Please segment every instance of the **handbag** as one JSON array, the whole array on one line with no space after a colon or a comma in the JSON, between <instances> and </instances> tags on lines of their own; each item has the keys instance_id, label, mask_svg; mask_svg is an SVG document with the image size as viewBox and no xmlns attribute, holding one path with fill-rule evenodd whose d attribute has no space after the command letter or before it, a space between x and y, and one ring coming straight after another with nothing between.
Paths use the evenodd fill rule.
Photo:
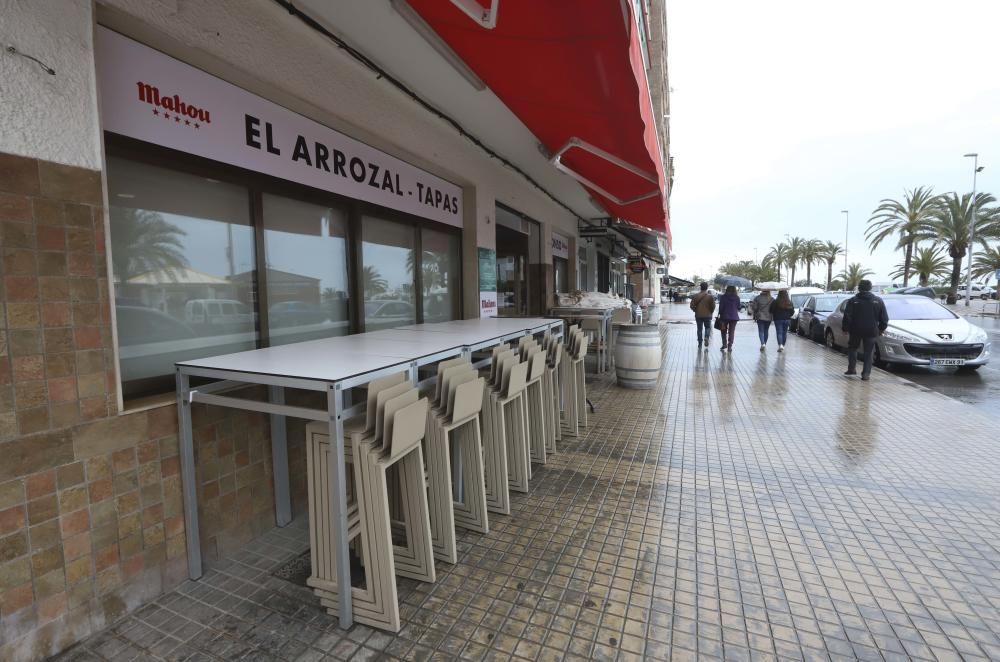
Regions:
<instances>
[{"instance_id":1,"label":"handbag","mask_svg":"<svg viewBox=\"0 0 1000 662\"><path fill-rule=\"evenodd\" d=\"M723 321L722 321L720 316L716 316L714 324L714 328L721 331L723 328Z\"/></svg>"}]
</instances>

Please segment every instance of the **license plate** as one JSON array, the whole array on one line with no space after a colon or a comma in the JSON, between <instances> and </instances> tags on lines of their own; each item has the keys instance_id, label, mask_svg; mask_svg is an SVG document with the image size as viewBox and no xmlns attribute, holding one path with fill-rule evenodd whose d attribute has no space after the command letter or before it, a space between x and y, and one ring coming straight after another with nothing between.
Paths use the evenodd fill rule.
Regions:
<instances>
[{"instance_id":1,"label":"license plate","mask_svg":"<svg viewBox=\"0 0 1000 662\"><path fill-rule=\"evenodd\" d=\"M940 358L931 359L931 366L961 366L965 364L966 360L964 359Z\"/></svg>"}]
</instances>

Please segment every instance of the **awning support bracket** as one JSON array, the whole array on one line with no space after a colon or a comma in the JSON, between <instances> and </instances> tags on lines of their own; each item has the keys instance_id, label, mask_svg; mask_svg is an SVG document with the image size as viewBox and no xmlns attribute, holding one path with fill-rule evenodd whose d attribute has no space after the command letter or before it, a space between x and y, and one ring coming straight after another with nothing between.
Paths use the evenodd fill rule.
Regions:
<instances>
[{"instance_id":1,"label":"awning support bracket","mask_svg":"<svg viewBox=\"0 0 1000 662\"><path fill-rule=\"evenodd\" d=\"M499 0L491 0L490 8L487 10L476 0L451 0L452 4L472 19L483 28L492 30L496 27L498 15Z\"/></svg>"},{"instance_id":2,"label":"awning support bracket","mask_svg":"<svg viewBox=\"0 0 1000 662\"><path fill-rule=\"evenodd\" d=\"M628 205L661 195L659 188L632 198L624 199L618 197L561 162L562 156L568 151L575 148L580 149L589 153L650 182L658 185L657 177L640 169L612 154L577 137L573 137L549 159L551 164L564 173L619 205Z\"/></svg>"}]
</instances>

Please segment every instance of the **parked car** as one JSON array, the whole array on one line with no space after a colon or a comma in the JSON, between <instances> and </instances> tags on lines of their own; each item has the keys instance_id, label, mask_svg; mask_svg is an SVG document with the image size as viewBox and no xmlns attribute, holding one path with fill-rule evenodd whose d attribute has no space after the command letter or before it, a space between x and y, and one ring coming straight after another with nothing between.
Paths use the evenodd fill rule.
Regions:
<instances>
[{"instance_id":1,"label":"parked car","mask_svg":"<svg viewBox=\"0 0 1000 662\"><path fill-rule=\"evenodd\" d=\"M808 296L799 313L797 328L797 334L819 342L823 341L826 319L829 314L835 310L840 302L852 296L846 293L824 293L824 294Z\"/></svg>"},{"instance_id":2,"label":"parked car","mask_svg":"<svg viewBox=\"0 0 1000 662\"><path fill-rule=\"evenodd\" d=\"M748 308L750 303L755 297L758 294L755 292L742 292L738 294L740 301L740 310L743 311L749 312Z\"/></svg>"},{"instance_id":3,"label":"parked car","mask_svg":"<svg viewBox=\"0 0 1000 662\"><path fill-rule=\"evenodd\" d=\"M971 290L971 299L981 299L985 300L990 299L993 293L994 293L992 288L982 285L973 283L971 286L965 285L959 285L957 292L957 299L961 300L965 298L967 291Z\"/></svg>"},{"instance_id":4,"label":"parked car","mask_svg":"<svg viewBox=\"0 0 1000 662\"><path fill-rule=\"evenodd\" d=\"M991 354L991 343L985 330L972 324L936 301L917 295L888 294L882 296L890 321L887 331L876 339L875 363L882 367L901 365L949 366L974 371L989 362ZM847 347L848 335L841 328L846 299L828 316L824 336L826 345L831 348Z\"/></svg>"},{"instance_id":5,"label":"parked car","mask_svg":"<svg viewBox=\"0 0 1000 662\"><path fill-rule=\"evenodd\" d=\"M799 312L803 303L807 300L809 296L824 293L823 288L802 286L788 288L788 292L794 308L790 323L790 330L797 333Z\"/></svg>"},{"instance_id":6,"label":"parked car","mask_svg":"<svg viewBox=\"0 0 1000 662\"><path fill-rule=\"evenodd\" d=\"M268 312L269 325L273 328L292 326L299 326L319 324L327 320L327 315L319 305L305 301L287 301L277 303L269 307Z\"/></svg>"},{"instance_id":7,"label":"parked car","mask_svg":"<svg viewBox=\"0 0 1000 662\"><path fill-rule=\"evenodd\" d=\"M252 310L240 301L227 299L193 299L185 302L184 317L184 322L193 328L202 332L209 331L220 333L229 333L243 331L252 328L253 316Z\"/></svg>"},{"instance_id":8,"label":"parked car","mask_svg":"<svg viewBox=\"0 0 1000 662\"><path fill-rule=\"evenodd\" d=\"M414 306L408 302L395 300L373 300L364 302L365 330L368 331L414 323L416 318Z\"/></svg>"},{"instance_id":9,"label":"parked car","mask_svg":"<svg viewBox=\"0 0 1000 662\"><path fill-rule=\"evenodd\" d=\"M938 296L934 288L927 286L913 286L909 287L896 289L891 293L896 294L907 294L924 296L933 299L937 299Z\"/></svg>"}]
</instances>

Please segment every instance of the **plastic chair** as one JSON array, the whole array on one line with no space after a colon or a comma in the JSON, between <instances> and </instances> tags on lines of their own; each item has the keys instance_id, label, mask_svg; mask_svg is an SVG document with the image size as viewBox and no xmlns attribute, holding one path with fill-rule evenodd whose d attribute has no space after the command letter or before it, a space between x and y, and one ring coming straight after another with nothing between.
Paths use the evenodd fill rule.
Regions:
<instances>
[{"instance_id":1,"label":"plastic chair","mask_svg":"<svg viewBox=\"0 0 1000 662\"><path fill-rule=\"evenodd\" d=\"M368 409L365 419L353 419L350 432L345 431L345 455L353 473L352 496L349 500L348 536L365 569L365 586L351 588L354 617L358 622L395 632L400 630L400 619L396 575L433 583L436 579L421 442L424 438L429 404L404 377L395 375L369 384ZM312 422L307 428L307 461L312 553L312 574L307 582L330 612L337 613L339 590L336 577L336 551L329 528L331 483L327 471L330 451L327 426ZM395 467L397 487L401 497L401 521L394 521L390 518L389 471ZM405 530L406 540L397 545L393 538L393 528Z\"/></svg>"},{"instance_id":2,"label":"plastic chair","mask_svg":"<svg viewBox=\"0 0 1000 662\"><path fill-rule=\"evenodd\" d=\"M508 348L495 351L491 365L491 376L490 387L484 390L481 429L482 433L487 504L488 511L510 514L509 489L527 492L530 467L528 459L526 421L522 394L526 381L529 365L520 361L515 353Z\"/></svg>"}]
</instances>

